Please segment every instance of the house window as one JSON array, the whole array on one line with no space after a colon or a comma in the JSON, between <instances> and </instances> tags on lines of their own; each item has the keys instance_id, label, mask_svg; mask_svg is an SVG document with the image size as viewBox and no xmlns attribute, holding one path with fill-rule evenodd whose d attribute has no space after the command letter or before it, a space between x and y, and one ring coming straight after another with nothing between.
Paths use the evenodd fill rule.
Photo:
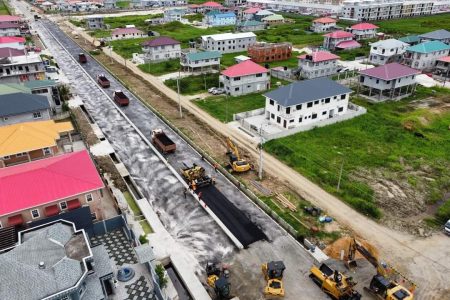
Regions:
<instances>
[{"instance_id":1,"label":"house window","mask_svg":"<svg viewBox=\"0 0 450 300\"><path fill-rule=\"evenodd\" d=\"M232 80L237 81L238 81L242 78L240 77L236 77Z\"/></svg>"},{"instance_id":2,"label":"house window","mask_svg":"<svg viewBox=\"0 0 450 300\"><path fill-rule=\"evenodd\" d=\"M307 102L307 107L309 108L313 106L313 102L309 102L308 104Z\"/></svg>"},{"instance_id":3,"label":"house window","mask_svg":"<svg viewBox=\"0 0 450 300\"><path fill-rule=\"evenodd\" d=\"M326 115L327 111L324 111L323 110L322 115Z\"/></svg>"},{"instance_id":4,"label":"house window","mask_svg":"<svg viewBox=\"0 0 450 300\"><path fill-rule=\"evenodd\" d=\"M26 153L24 152L22 153L20 153L16 154L16 157L21 157L26 155Z\"/></svg>"},{"instance_id":5,"label":"house window","mask_svg":"<svg viewBox=\"0 0 450 300\"><path fill-rule=\"evenodd\" d=\"M46 155L51 155L52 153L51 149L47 147L45 148L43 148L43 154Z\"/></svg>"},{"instance_id":6,"label":"house window","mask_svg":"<svg viewBox=\"0 0 450 300\"><path fill-rule=\"evenodd\" d=\"M239 91L239 87L237 87L236 86L235 91Z\"/></svg>"},{"instance_id":7,"label":"house window","mask_svg":"<svg viewBox=\"0 0 450 300\"><path fill-rule=\"evenodd\" d=\"M326 98L325 101L325 103L330 103L331 98L330 100L330 98Z\"/></svg>"},{"instance_id":8,"label":"house window","mask_svg":"<svg viewBox=\"0 0 450 300\"><path fill-rule=\"evenodd\" d=\"M10 156L8 155L6 156L4 156L3 159L6 160L10 159Z\"/></svg>"},{"instance_id":9,"label":"house window","mask_svg":"<svg viewBox=\"0 0 450 300\"><path fill-rule=\"evenodd\" d=\"M31 215L33 219L39 218L40 216L39 211L38 209L35 209L31 210Z\"/></svg>"},{"instance_id":10,"label":"house window","mask_svg":"<svg viewBox=\"0 0 450 300\"><path fill-rule=\"evenodd\" d=\"M313 114L312 115L312 119L316 119L317 118L317 114L315 113Z\"/></svg>"},{"instance_id":11,"label":"house window","mask_svg":"<svg viewBox=\"0 0 450 300\"><path fill-rule=\"evenodd\" d=\"M289 107L287 107L286 110L286 114L290 114L290 112L291 108Z\"/></svg>"},{"instance_id":12,"label":"house window","mask_svg":"<svg viewBox=\"0 0 450 300\"><path fill-rule=\"evenodd\" d=\"M257 74L256 73L256 77L262 77L263 74L261 73Z\"/></svg>"},{"instance_id":13,"label":"house window","mask_svg":"<svg viewBox=\"0 0 450 300\"><path fill-rule=\"evenodd\" d=\"M303 122L302 121L302 117L299 117L299 123Z\"/></svg>"},{"instance_id":14,"label":"house window","mask_svg":"<svg viewBox=\"0 0 450 300\"><path fill-rule=\"evenodd\" d=\"M269 104L273 106L274 104L274 100L271 100L270 98L269 103Z\"/></svg>"},{"instance_id":15,"label":"house window","mask_svg":"<svg viewBox=\"0 0 450 300\"><path fill-rule=\"evenodd\" d=\"M274 119L275 117L275 116L272 112L271 114L271 119Z\"/></svg>"},{"instance_id":16,"label":"house window","mask_svg":"<svg viewBox=\"0 0 450 300\"><path fill-rule=\"evenodd\" d=\"M277 123L280 123L281 121L281 119L278 115L277 119Z\"/></svg>"},{"instance_id":17,"label":"house window","mask_svg":"<svg viewBox=\"0 0 450 300\"><path fill-rule=\"evenodd\" d=\"M341 96L341 100L347 99L346 98L346 94L342 95Z\"/></svg>"},{"instance_id":18,"label":"house window","mask_svg":"<svg viewBox=\"0 0 450 300\"><path fill-rule=\"evenodd\" d=\"M301 104L297 105L296 106L296 110L301 110L302 106Z\"/></svg>"},{"instance_id":19,"label":"house window","mask_svg":"<svg viewBox=\"0 0 450 300\"><path fill-rule=\"evenodd\" d=\"M376 82L377 85L379 83L379 79L377 79Z\"/></svg>"},{"instance_id":20,"label":"house window","mask_svg":"<svg viewBox=\"0 0 450 300\"><path fill-rule=\"evenodd\" d=\"M317 100L315 101L314 102L315 105L319 104L319 100Z\"/></svg>"},{"instance_id":21,"label":"house window","mask_svg":"<svg viewBox=\"0 0 450 300\"><path fill-rule=\"evenodd\" d=\"M59 205L61 209L62 210L66 210L67 208L67 202L63 201L64 202L60 202Z\"/></svg>"},{"instance_id":22,"label":"house window","mask_svg":"<svg viewBox=\"0 0 450 300\"><path fill-rule=\"evenodd\" d=\"M94 212L92 213L91 214L91 218L94 222L97 218L96 213Z\"/></svg>"},{"instance_id":23,"label":"house window","mask_svg":"<svg viewBox=\"0 0 450 300\"><path fill-rule=\"evenodd\" d=\"M288 122L291 123L292 123L296 120L293 119Z\"/></svg>"},{"instance_id":24,"label":"house window","mask_svg":"<svg viewBox=\"0 0 450 300\"><path fill-rule=\"evenodd\" d=\"M33 118L36 119L42 118L41 112L37 111L39 112L34 112L33 114Z\"/></svg>"},{"instance_id":25,"label":"house window","mask_svg":"<svg viewBox=\"0 0 450 300\"><path fill-rule=\"evenodd\" d=\"M343 107L339 107L338 110L338 112L342 112L343 111Z\"/></svg>"},{"instance_id":26,"label":"house window","mask_svg":"<svg viewBox=\"0 0 450 300\"><path fill-rule=\"evenodd\" d=\"M88 193L90 194L86 194L85 197L87 202L91 202L93 199L93 198L92 194Z\"/></svg>"}]
</instances>

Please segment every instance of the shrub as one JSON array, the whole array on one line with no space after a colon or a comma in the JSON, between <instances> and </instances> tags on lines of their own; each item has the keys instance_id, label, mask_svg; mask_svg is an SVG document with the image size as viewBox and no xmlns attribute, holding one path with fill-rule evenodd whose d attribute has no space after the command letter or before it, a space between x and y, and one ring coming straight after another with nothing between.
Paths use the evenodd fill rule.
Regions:
<instances>
[{"instance_id":1,"label":"shrub","mask_svg":"<svg viewBox=\"0 0 450 300\"><path fill-rule=\"evenodd\" d=\"M148 238L147 240L146 235L142 234L141 236L140 234L139 240L141 244L145 244L148 243Z\"/></svg>"},{"instance_id":2,"label":"shrub","mask_svg":"<svg viewBox=\"0 0 450 300\"><path fill-rule=\"evenodd\" d=\"M165 276L165 269L163 265L162 264L158 264L155 269L156 274L157 274L159 281L160 288L163 288L167 286L168 279Z\"/></svg>"},{"instance_id":3,"label":"shrub","mask_svg":"<svg viewBox=\"0 0 450 300\"><path fill-rule=\"evenodd\" d=\"M441 223L445 223L446 221L450 219L450 200L447 200L444 204L440 206L436 214L436 216L437 220Z\"/></svg>"}]
</instances>

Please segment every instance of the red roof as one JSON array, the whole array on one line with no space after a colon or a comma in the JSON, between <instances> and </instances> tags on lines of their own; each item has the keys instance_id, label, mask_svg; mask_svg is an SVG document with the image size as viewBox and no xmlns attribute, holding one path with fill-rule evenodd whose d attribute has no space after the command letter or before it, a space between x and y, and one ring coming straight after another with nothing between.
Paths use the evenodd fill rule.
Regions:
<instances>
[{"instance_id":1,"label":"red roof","mask_svg":"<svg viewBox=\"0 0 450 300\"><path fill-rule=\"evenodd\" d=\"M343 41L337 44L336 47L337 48L344 49L348 49L361 47L361 44L354 40L351 40L347 41Z\"/></svg>"},{"instance_id":2,"label":"red roof","mask_svg":"<svg viewBox=\"0 0 450 300\"><path fill-rule=\"evenodd\" d=\"M373 24L369 23L358 23L360 24L356 24L352 26L351 25L351 29L356 30L366 30L375 29L379 28L379 27Z\"/></svg>"},{"instance_id":3,"label":"red roof","mask_svg":"<svg viewBox=\"0 0 450 300\"><path fill-rule=\"evenodd\" d=\"M173 45L180 44L180 42L169 37L163 36L161 36L149 41L146 41L141 45L146 46L153 47L169 45Z\"/></svg>"},{"instance_id":4,"label":"red roof","mask_svg":"<svg viewBox=\"0 0 450 300\"><path fill-rule=\"evenodd\" d=\"M201 5L204 7L223 7L222 5L216 2L210 1L208 2L206 2Z\"/></svg>"},{"instance_id":5,"label":"red roof","mask_svg":"<svg viewBox=\"0 0 450 300\"><path fill-rule=\"evenodd\" d=\"M254 14L261 10L261 8L255 7L251 7L245 10L244 11L243 13L248 14Z\"/></svg>"},{"instance_id":6,"label":"red roof","mask_svg":"<svg viewBox=\"0 0 450 300\"><path fill-rule=\"evenodd\" d=\"M449 62L450 62L450 56L445 56L447 57L442 57L437 59L438 61Z\"/></svg>"},{"instance_id":7,"label":"red roof","mask_svg":"<svg viewBox=\"0 0 450 300\"><path fill-rule=\"evenodd\" d=\"M338 30L324 35L322 36L333 38L343 38L351 37L355 36L351 33L346 31Z\"/></svg>"},{"instance_id":8,"label":"red roof","mask_svg":"<svg viewBox=\"0 0 450 300\"><path fill-rule=\"evenodd\" d=\"M337 59L341 58L339 56L327 51L317 51L310 54L306 54L298 56L299 59L306 59L308 55L309 56L312 57L312 61L314 62L318 62Z\"/></svg>"},{"instance_id":9,"label":"red roof","mask_svg":"<svg viewBox=\"0 0 450 300\"><path fill-rule=\"evenodd\" d=\"M103 188L104 186L95 166L86 150L84 150L40 160L0 169L0 216L51 203L56 201Z\"/></svg>"},{"instance_id":10,"label":"red roof","mask_svg":"<svg viewBox=\"0 0 450 300\"><path fill-rule=\"evenodd\" d=\"M17 16L5 15L0 15L0 22L17 22L21 20L21 18Z\"/></svg>"},{"instance_id":11,"label":"red roof","mask_svg":"<svg viewBox=\"0 0 450 300\"><path fill-rule=\"evenodd\" d=\"M20 26L20 25L16 23L4 22L0 22L0 28L2 29L15 28L19 28Z\"/></svg>"},{"instance_id":12,"label":"red roof","mask_svg":"<svg viewBox=\"0 0 450 300\"><path fill-rule=\"evenodd\" d=\"M0 37L0 44L7 43L25 43L25 38L21 37Z\"/></svg>"},{"instance_id":13,"label":"red roof","mask_svg":"<svg viewBox=\"0 0 450 300\"><path fill-rule=\"evenodd\" d=\"M223 71L222 72L223 75L230 77L234 77L250 75L269 72L269 70L250 60L247 60L227 68Z\"/></svg>"},{"instance_id":14,"label":"red roof","mask_svg":"<svg viewBox=\"0 0 450 300\"><path fill-rule=\"evenodd\" d=\"M372 68L365 70L361 70L360 73L361 74L381 79L386 80L391 80L411 75L420 74L420 71L398 63L392 63L384 65L378 67Z\"/></svg>"},{"instance_id":15,"label":"red roof","mask_svg":"<svg viewBox=\"0 0 450 300\"><path fill-rule=\"evenodd\" d=\"M112 31L111 35L115 35L130 34L142 34L144 33L140 30L136 28L116 28L116 29Z\"/></svg>"},{"instance_id":16,"label":"red roof","mask_svg":"<svg viewBox=\"0 0 450 300\"><path fill-rule=\"evenodd\" d=\"M3 47L5 48L0 48L0 57L7 57L24 56L25 54L25 52L26 51L13 48L7 47Z\"/></svg>"},{"instance_id":17,"label":"red roof","mask_svg":"<svg viewBox=\"0 0 450 300\"><path fill-rule=\"evenodd\" d=\"M320 23L324 24L331 23L336 23L336 20L328 17L322 17L324 18L319 18L312 21L315 23Z\"/></svg>"}]
</instances>

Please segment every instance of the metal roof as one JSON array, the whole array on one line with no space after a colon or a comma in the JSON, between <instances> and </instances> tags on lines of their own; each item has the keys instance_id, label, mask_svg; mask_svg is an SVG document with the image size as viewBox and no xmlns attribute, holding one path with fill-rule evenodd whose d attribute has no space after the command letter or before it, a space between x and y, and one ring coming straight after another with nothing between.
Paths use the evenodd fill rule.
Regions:
<instances>
[{"instance_id":1,"label":"metal roof","mask_svg":"<svg viewBox=\"0 0 450 300\"><path fill-rule=\"evenodd\" d=\"M242 33L226 33L210 35L205 35L201 37L203 39L201 40L206 40L209 38L210 38L216 41L229 40L234 39L247 38L256 37L256 35L252 32L244 32Z\"/></svg>"},{"instance_id":2,"label":"metal roof","mask_svg":"<svg viewBox=\"0 0 450 300\"><path fill-rule=\"evenodd\" d=\"M407 43L412 43L419 42L420 40L418 36L416 35L408 35L410 36L406 36L398 39L400 41Z\"/></svg>"},{"instance_id":3,"label":"metal roof","mask_svg":"<svg viewBox=\"0 0 450 300\"><path fill-rule=\"evenodd\" d=\"M4 84L0 84L0 95L10 94L19 93L26 93L31 94L31 89L27 87L22 84L12 83L6 83Z\"/></svg>"},{"instance_id":4,"label":"metal roof","mask_svg":"<svg viewBox=\"0 0 450 300\"><path fill-rule=\"evenodd\" d=\"M50 105L46 96L31 94L21 92L19 93L15 93L0 95L0 117L4 117L23 114L24 113L39 111L45 110L50 108Z\"/></svg>"},{"instance_id":5,"label":"metal roof","mask_svg":"<svg viewBox=\"0 0 450 300\"><path fill-rule=\"evenodd\" d=\"M409 46L409 44L405 42L395 39L385 39L387 40L382 40L372 43L370 43L371 46L387 48L393 48Z\"/></svg>"},{"instance_id":6,"label":"metal roof","mask_svg":"<svg viewBox=\"0 0 450 300\"><path fill-rule=\"evenodd\" d=\"M428 53L445 50L449 50L450 49L450 45L448 45L440 41L430 41L422 43L421 43L407 48L406 51L421 53Z\"/></svg>"},{"instance_id":7,"label":"metal roof","mask_svg":"<svg viewBox=\"0 0 450 300\"><path fill-rule=\"evenodd\" d=\"M33 81L28 81L24 83L25 86L31 89L33 89L43 87L55 86L57 84L55 80L31 80Z\"/></svg>"},{"instance_id":8,"label":"metal roof","mask_svg":"<svg viewBox=\"0 0 450 300\"><path fill-rule=\"evenodd\" d=\"M427 33L420 35L419 34L419 38L429 39L434 40L441 40L450 39L450 32L446 30L442 29L441 29L439 30L438 30Z\"/></svg>"},{"instance_id":9,"label":"metal roof","mask_svg":"<svg viewBox=\"0 0 450 300\"><path fill-rule=\"evenodd\" d=\"M391 80L408 76L413 75L420 74L420 71L398 63L392 63L372 68L365 70L361 70L360 73L361 74L377 78L384 80Z\"/></svg>"},{"instance_id":10,"label":"metal roof","mask_svg":"<svg viewBox=\"0 0 450 300\"><path fill-rule=\"evenodd\" d=\"M287 107L316 100L353 92L352 90L334 81L327 78L319 78L308 80L295 82L264 94L267 97L274 100L283 107Z\"/></svg>"},{"instance_id":11,"label":"metal roof","mask_svg":"<svg viewBox=\"0 0 450 300\"><path fill-rule=\"evenodd\" d=\"M204 51L202 52L198 52L190 53L186 54L189 60L194 61L208 59L220 58L222 56L221 52L217 51Z\"/></svg>"}]
</instances>

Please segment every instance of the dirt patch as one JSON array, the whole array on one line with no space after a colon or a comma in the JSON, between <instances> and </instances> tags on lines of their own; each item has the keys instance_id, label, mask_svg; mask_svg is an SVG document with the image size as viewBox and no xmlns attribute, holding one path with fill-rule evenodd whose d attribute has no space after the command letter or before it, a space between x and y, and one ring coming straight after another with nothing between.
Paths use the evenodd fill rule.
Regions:
<instances>
[{"instance_id":1,"label":"dirt patch","mask_svg":"<svg viewBox=\"0 0 450 300\"><path fill-rule=\"evenodd\" d=\"M327 246L324 250L325 253L332 258L340 260L341 256L341 251L344 250L344 259L348 259L348 255L349 249L353 241L352 237L347 236L339 239ZM363 245L363 247L367 249L374 257L378 258L379 254L377 249L367 241L358 239L358 242ZM365 258L358 252L355 253L355 258L358 259Z\"/></svg>"}]
</instances>

